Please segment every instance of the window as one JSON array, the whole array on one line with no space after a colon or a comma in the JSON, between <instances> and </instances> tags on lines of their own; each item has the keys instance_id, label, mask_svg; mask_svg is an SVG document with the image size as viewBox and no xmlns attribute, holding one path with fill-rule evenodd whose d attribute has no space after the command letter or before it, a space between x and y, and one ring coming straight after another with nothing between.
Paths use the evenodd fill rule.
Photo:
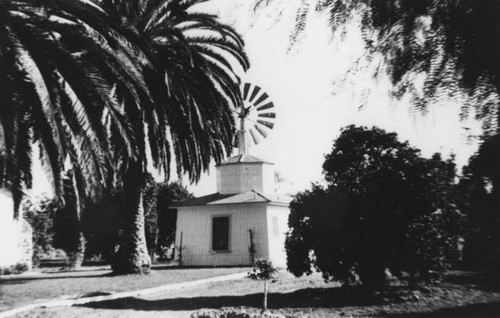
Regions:
<instances>
[{"instance_id":1,"label":"window","mask_svg":"<svg viewBox=\"0 0 500 318\"><path fill-rule=\"evenodd\" d=\"M212 251L229 251L229 219L228 215L223 217L214 217L213 220L212 243Z\"/></svg>"}]
</instances>

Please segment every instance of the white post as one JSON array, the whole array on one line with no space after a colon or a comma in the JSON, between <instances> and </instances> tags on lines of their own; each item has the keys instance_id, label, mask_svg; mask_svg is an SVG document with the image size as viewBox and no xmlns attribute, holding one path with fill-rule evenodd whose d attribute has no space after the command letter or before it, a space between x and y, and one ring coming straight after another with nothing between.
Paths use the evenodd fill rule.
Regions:
<instances>
[{"instance_id":1,"label":"white post","mask_svg":"<svg viewBox=\"0 0 500 318\"><path fill-rule=\"evenodd\" d=\"M245 125L244 123L245 119L246 118L240 118L240 129L238 132L238 143L239 153L240 155L244 155L248 153L248 146L246 138Z\"/></svg>"},{"instance_id":2,"label":"white post","mask_svg":"<svg viewBox=\"0 0 500 318\"><path fill-rule=\"evenodd\" d=\"M264 312L267 311L267 291L268 293L267 288L267 280L264 280L264 299L263 310Z\"/></svg>"}]
</instances>

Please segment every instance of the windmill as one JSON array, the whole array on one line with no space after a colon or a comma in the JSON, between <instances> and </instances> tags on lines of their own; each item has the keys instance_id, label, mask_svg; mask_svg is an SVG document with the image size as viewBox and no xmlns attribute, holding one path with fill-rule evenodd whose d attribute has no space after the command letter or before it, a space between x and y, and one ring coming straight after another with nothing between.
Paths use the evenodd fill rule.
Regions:
<instances>
[{"instance_id":1,"label":"windmill","mask_svg":"<svg viewBox=\"0 0 500 318\"><path fill-rule=\"evenodd\" d=\"M235 111L239 120L239 128L235 142L239 149L239 154L243 155L248 153L248 149L251 144L256 145L258 144L269 135L275 124L276 114L274 111L274 104L270 99L268 94L262 90L259 86L249 83L245 83L242 87L243 106L237 111ZM249 134L251 138L248 138Z\"/></svg>"}]
</instances>

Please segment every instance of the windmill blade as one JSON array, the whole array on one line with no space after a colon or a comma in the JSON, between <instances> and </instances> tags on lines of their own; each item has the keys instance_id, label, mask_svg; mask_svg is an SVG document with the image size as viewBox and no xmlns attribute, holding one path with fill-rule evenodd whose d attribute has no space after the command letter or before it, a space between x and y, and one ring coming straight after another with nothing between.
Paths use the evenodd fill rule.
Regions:
<instances>
[{"instance_id":1,"label":"windmill blade","mask_svg":"<svg viewBox=\"0 0 500 318\"><path fill-rule=\"evenodd\" d=\"M269 96L261 87L250 83L244 83L242 86L242 94L244 105L241 112L234 112L241 118L248 122L250 124L242 126L250 143L256 145L265 139L273 128L276 117L276 113L273 111L274 105ZM236 135L235 140L235 144L239 143Z\"/></svg>"},{"instance_id":2,"label":"windmill blade","mask_svg":"<svg viewBox=\"0 0 500 318\"><path fill-rule=\"evenodd\" d=\"M274 107L274 104L271 102L270 102L266 104L257 108L257 111L260 111L272 108Z\"/></svg>"},{"instance_id":3,"label":"windmill blade","mask_svg":"<svg viewBox=\"0 0 500 318\"><path fill-rule=\"evenodd\" d=\"M254 128L265 138L267 138L268 134L264 129L257 125L254 125Z\"/></svg>"},{"instance_id":4,"label":"windmill blade","mask_svg":"<svg viewBox=\"0 0 500 318\"><path fill-rule=\"evenodd\" d=\"M252 103L252 102L261 89L259 86L254 86L253 92L252 93L248 101L251 103Z\"/></svg>"},{"instance_id":5,"label":"windmill blade","mask_svg":"<svg viewBox=\"0 0 500 318\"><path fill-rule=\"evenodd\" d=\"M258 107L262 102L266 100L269 96L267 93L263 92L261 96L254 102L254 106Z\"/></svg>"},{"instance_id":6,"label":"windmill blade","mask_svg":"<svg viewBox=\"0 0 500 318\"><path fill-rule=\"evenodd\" d=\"M274 127L274 123L266 121L260 120L261 119L257 120L258 123L270 129L272 129Z\"/></svg>"},{"instance_id":7,"label":"windmill blade","mask_svg":"<svg viewBox=\"0 0 500 318\"><path fill-rule=\"evenodd\" d=\"M273 118L276 118L276 114L273 112L269 112L271 113L260 113L259 112L258 117Z\"/></svg>"},{"instance_id":8,"label":"windmill blade","mask_svg":"<svg viewBox=\"0 0 500 318\"><path fill-rule=\"evenodd\" d=\"M243 94L243 100L247 100L248 95L249 91L249 90L251 86L249 83L245 83L244 85Z\"/></svg>"},{"instance_id":9,"label":"windmill blade","mask_svg":"<svg viewBox=\"0 0 500 318\"><path fill-rule=\"evenodd\" d=\"M253 129L249 129L250 134L255 145L259 143L260 141L255 132Z\"/></svg>"}]
</instances>

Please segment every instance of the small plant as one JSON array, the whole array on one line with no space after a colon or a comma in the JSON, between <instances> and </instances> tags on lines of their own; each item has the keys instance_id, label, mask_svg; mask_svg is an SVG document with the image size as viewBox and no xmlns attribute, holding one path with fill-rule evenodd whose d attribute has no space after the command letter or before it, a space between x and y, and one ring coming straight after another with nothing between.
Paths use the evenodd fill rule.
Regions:
<instances>
[{"instance_id":1,"label":"small plant","mask_svg":"<svg viewBox=\"0 0 500 318\"><path fill-rule=\"evenodd\" d=\"M247 277L254 280L260 280L264 282L264 293L263 308L263 312L267 310L267 291L268 293L267 282L275 277L274 276L277 272L277 270L268 259L257 259L254 263L253 269L249 272Z\"/></svg>"}]
</instances>

